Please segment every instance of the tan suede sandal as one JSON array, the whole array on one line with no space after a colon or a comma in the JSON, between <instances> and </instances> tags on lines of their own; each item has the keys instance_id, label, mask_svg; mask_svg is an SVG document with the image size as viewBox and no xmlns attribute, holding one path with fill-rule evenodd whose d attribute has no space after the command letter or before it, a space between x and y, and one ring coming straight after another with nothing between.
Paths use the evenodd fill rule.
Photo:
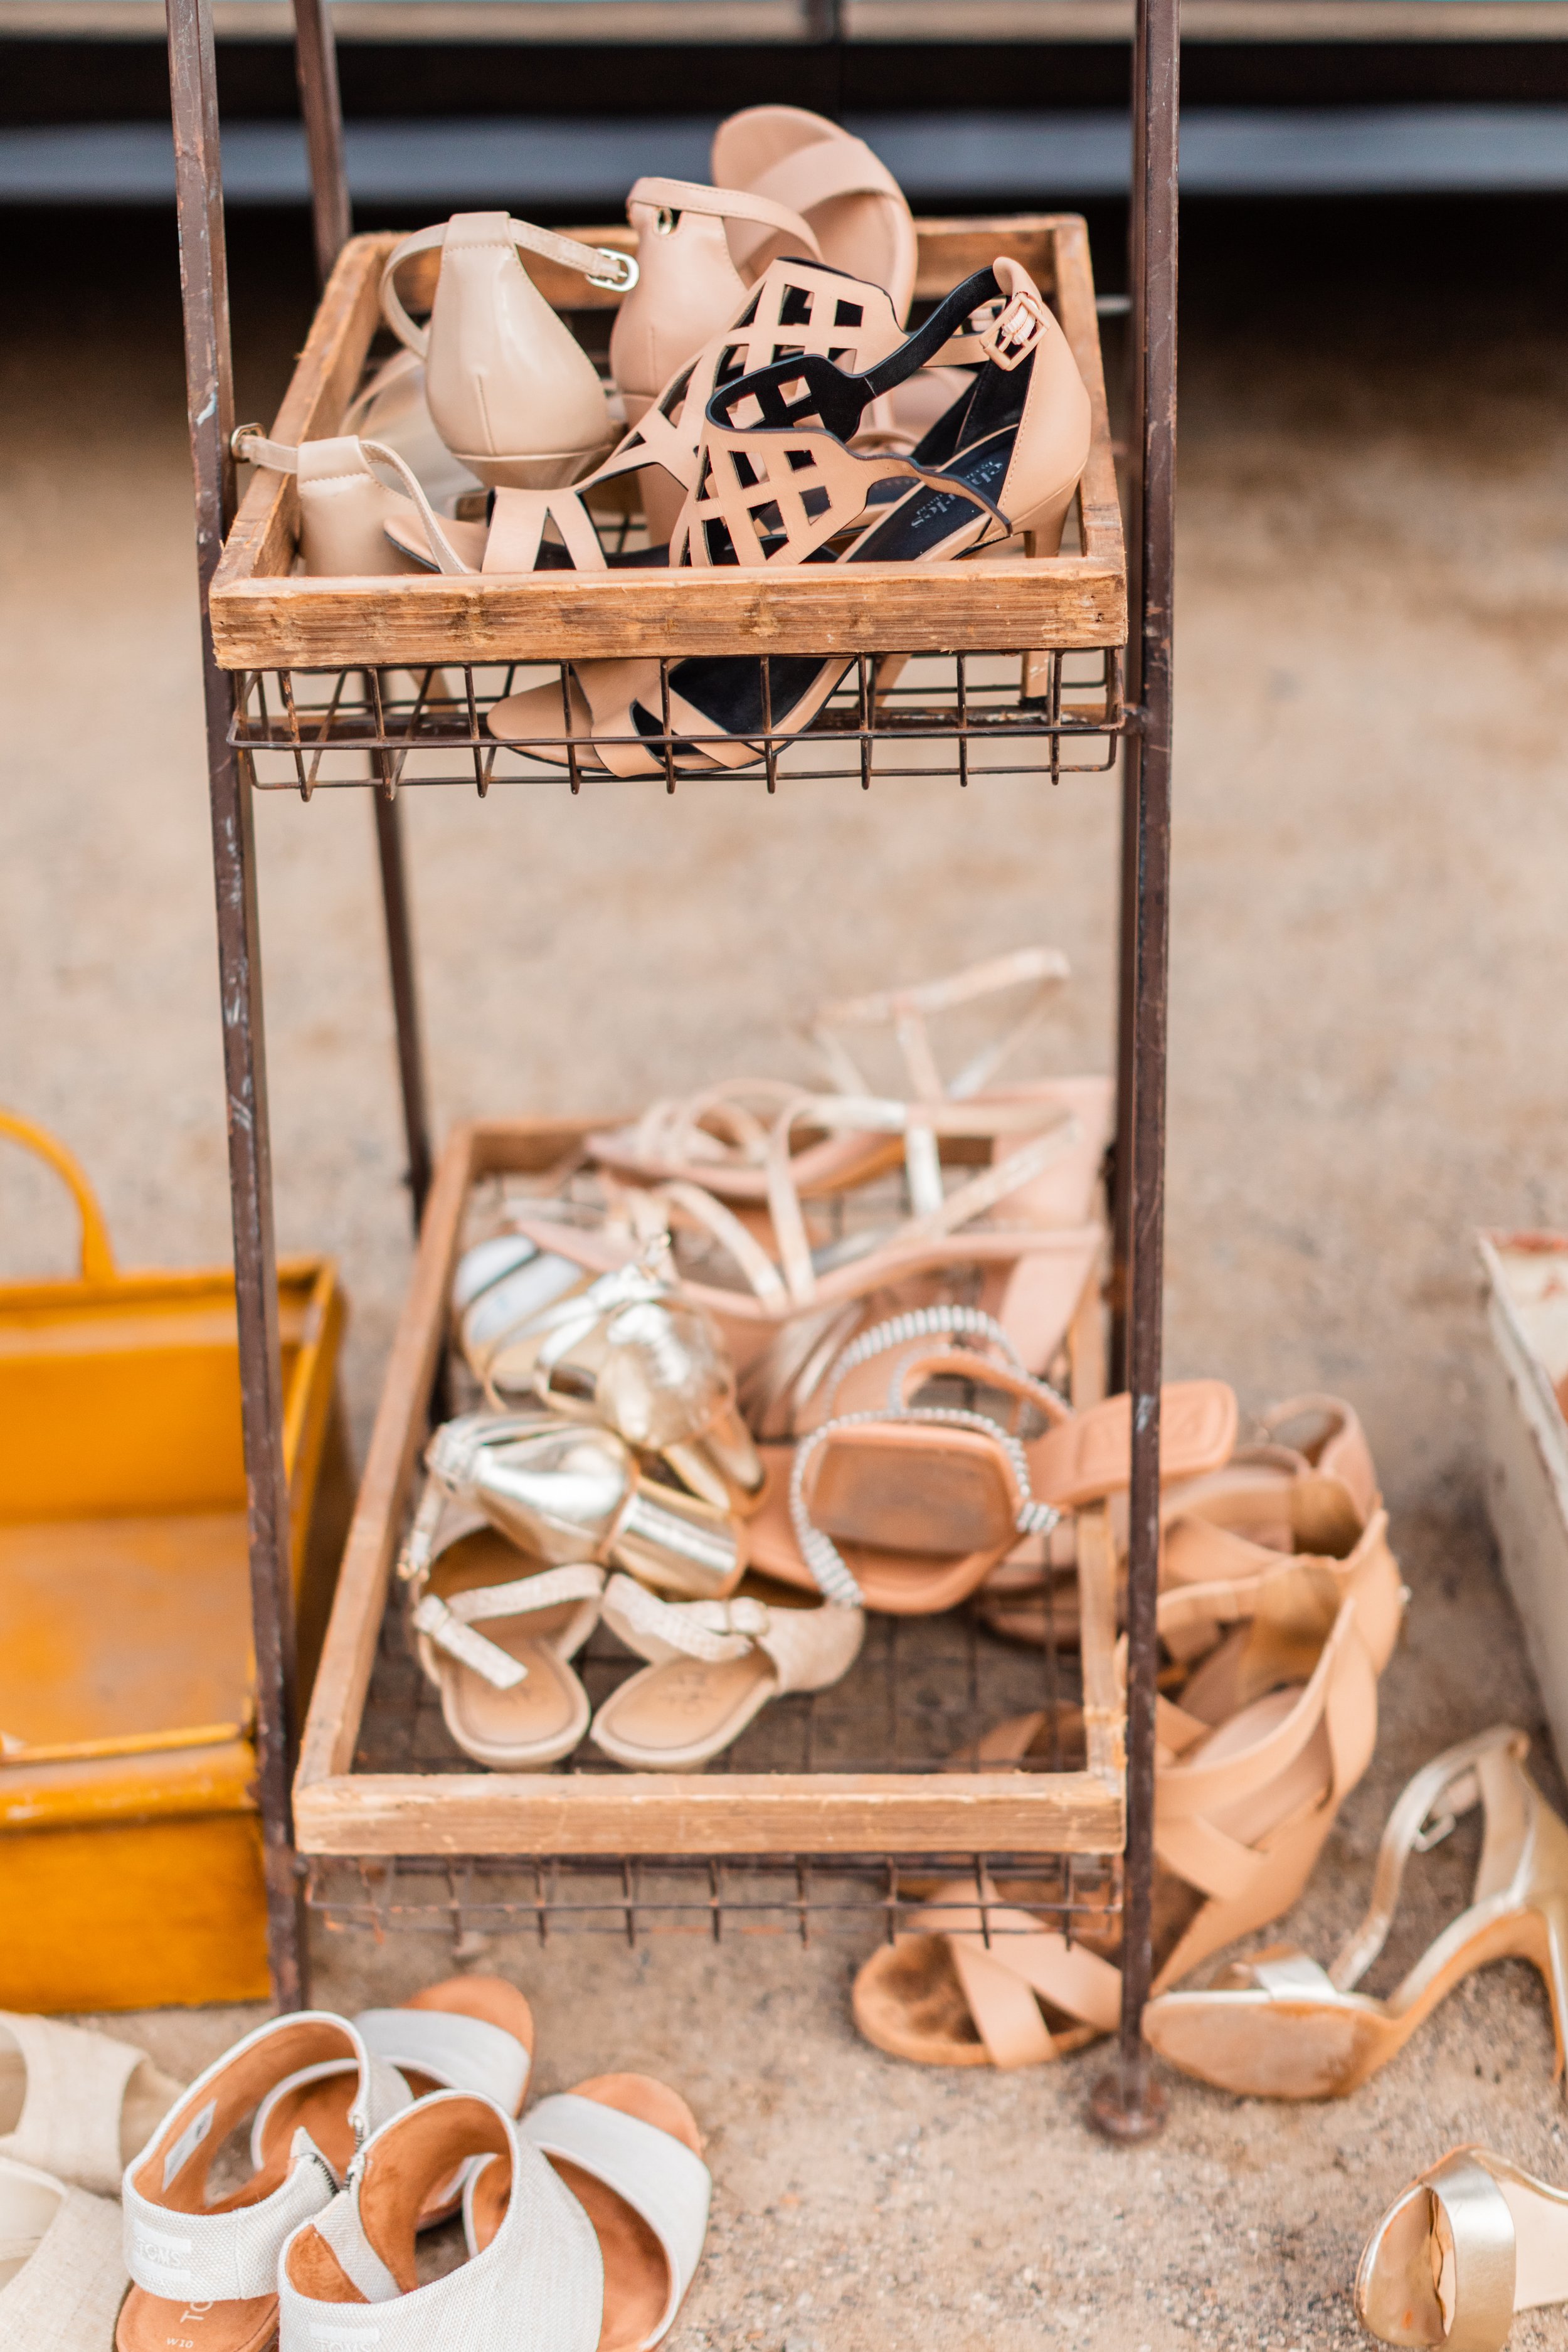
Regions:
<instances>
[{"instance_id":1,"label":"tan suede sandal","mask_svg":"<svg viewBox=\"0 0 1568 2352\"><path fill-rule=\"evenodd\" d=\"M308 2011L281 2016L254 2030L196 2078L125 2171L121 2185L127 2264L132 2282L115 2325L116 2352L165 2352L187 2325L183 2314L201 2304L203 2352L264 2352L278 2330L278 2257L298 2224L331 2204L353 2154L378 2126L413 2102L404 2075L368 2049L359 2031L340 2016ZM324 2064L345 2069L334 2086L334 2147L327 2149L279 2114L251 2178L226 2195L208 2200L213 2158L280 2082Z\"/></svg>"},{"instance_id":2,"label":"tan suede sandal","mask_svg":"<svg viewBox=\"0 0 1568 2352\"><path fill-rule=\"evenodd\" d=\"M611 1693L594 1719L591 1737L601 1751L633 1770L689 1770L700 1767L735 1740L767 1703L788 1691L818 1691L838 1682L854 1663L863 1642L864 1618L861 1611L827 1602L805 1606L794 1592L773 1588L767 1600L744 1591L725 1601L668 1604L626 1575L616 1575L605 1591L603 1620L619 1640L650 1663Z\"/></svg>"},{"instance_id":3,"label":"tan suede sandal","mask_svg":"<svg viewBox=\"0 0 1568 2352\"><path fill-rule=\"evenodd\" d=\"M115 2195L124 2168L183 2087L134 2045L47 2017L0 2011L0 2155L94 2194Z\"/></svg>"},{"instance_id":4,"label":"tan suede sandal","mask_svg":"<svg viewBox=\"0 0 1568 2352\"><path fill-rule=\"evenodd\" d=\"M481 1508L456 1505L434 1477L429 1481L398 1562L413 1644L425 1677L440 1695L443 1717L457 1746L476 1760L498 1769L535 1770L572 1752L586 1732L592 1708L571 1662L598 1622L605 1570L589 1560L541 1569L495 1529Z\"/></svg>"},{"instance_id":5,"label":"tan suede sandal","mask_svg":"<svg viewBox=\"0 0 1568 2352\"><path fill-rule=\"evenodd\" d=\"M425 1453L432 1484L461 1507L478 1511L513 1545L547 1564L616 1566L679 1598L724 1598L740 1580L747 1560L743 1524L734 1514L646 1474L629 1447L607 1429L579 1424L541 1412L460 1416L437 1429Z\"/></svg>"},{"instance_id":6,"label":"tan suede sandal","mask_svg":"<svg viewBox=\"0 0 1568 2352\"><path fill-rule=\"evenodd\" d=\"M572 482L590 470L612 443L613 430L605 393L592 362L529 278L519 251L534 252L600 286L627 290L637 283L637 265L628 255L595 247L499 213L471 213L405 238L389 256L381 283L383 313L396 337L424 363L426 400L439 436L463 466L487 485L544 488ZM427 327L414 324L398 292L398 273L410 259L432 250L440 252L439 274Z\"/></svg>"},{"instance_id":7,"label":"tan suede sandal","mask_svg":"<svg viewBox=\"0 0 1568 2352\"><path fill-rule=\"evenodd\" d=\"M1005 1334L981 1318L952 1318L972 1345L933 1352L922 1339L944 1319L938 1310L928 1316L895 1318L854 1340L824 1386L824 1419L793 1448L763 1447L768 1482L752 1528L752 1559L760 1570L847 1602L897 1614L932 1613L967 1599L1021 1536L1049 1534L1060 1517L1126 1485L1131 1450L1131 1401L1122 1394L1076 1416L1063 1398L1000 1357L1009 1350ZM1162 1394L1170 1461L1199 1468L1228 1454L1236 1423L1235 1396L1222 1382L1170 1383ZM882 1359L902 1350L890 1374Z\"/></svg>"},{"instance_id":8,"label":"tan suede sandal","mask_svg":"<svg viewBox=\"0 0 1568 2352\"><path fill-rule=\"evenodd\" d=\"M900 320L907 316L916 277L917 240L910 208L894 176L867 144L821 115L783 104L745 108L721 122L713 135L710 169L715 183L793 208L814 230L825 260L835 268L885 289ZM739 221L728 232L738 267L754 275L772 240L766 228Z\"/></svg>"},{"instance_id":9,"label":"tan suede sandal","mask_svg":"<svg viewBox=\"0 0 1568 2352\"><path fill-rule=\"evenodd\" d=\"M1341 1600L1317 1570L1290 1564L1240 1594L1216 1585L1163 1596L1159 1605L1161 1637L1174 1665L1189 1671L1178 1700L1161 1696L1157 1731L1154 1913L1156 1990L1176 1981L1223 1946L1280 1916L1302 1892L1342 1802L1364 1771L1376 1739L1377 1679L1352 1595ZM1072 2027L1102 2031L1120 2005L1120 1971L1086 1967L1084 1952L1046 1936L1027 1948L1027 1973L1008 1967L1002 1937L990 1949L1013 1985L982 1971L978 2012L964 1989L977 1928L967 1922L962 1970L946 1930L934 1927L878 1949L857 1976L853 2005L861 2032L891 2054L948 2064L1038 2063L1077 2044ZM1042 1727L1038 1716L999 1727L980 1744L981 1769L1025 1760ZM1024 1986L1042 2007L1038 2028L1023 2016ZM1117 1655L1125 1674L1126 1641Z\"/></svg>"},{"instance_id":10,"label":"tan suede sandal","mask_svg":"<svg viewBox=\"0 0 1568 2352\"><path fill-rule=\"evenodd\" d=\"M1381 2219L1363 2252L1355 2283L1355 2309L1363 2327L1382 2342L1402 2347L1448 2347L1448 2352L1501 2352L1517 2313L1568 2302L1568 2192L1541 2180L1482 2145L1458 2146L1420 2174Z\"/></svg>"},{"instance_id":11,"label":"tan suede sandal","mask_svg":"<svg viewBox=\"0 0 1568 2352\"><path fill-rule=\"evenodd\" d=\"M720 1509L747 1510L761 1495L763 1467L736 1405L733 1372L713 1318L674 1297L663 1250L652 1247L639 1264L595 1278L563 1259L542 1253L522 1234L507 1234L479 1244L458 1262L452 1295L464 1355L494 1410L511 1410L531 1398L559 1415L607 1427L641 1454L658 1454L686 1488Z\"/></svg>"},{"instance_id":12,"label":"tan suede sandal","mask_svg":"<svg viewBox=\"0 0 1568 2352\"><path fill-rule=\"evenodd\" d=\"M1557 2073L1562 2074L1568 2012L1568 1828L1548 1805L1523 1766L1530 1744L1524 1733L1503 1725L1451 1748L1412 1778L1393 1809L1380 1846L1371 1908L1328 1970L1294 1947L1277 1947L1234 1965L1208 1990L1169 1993L1145 2011L1145 2032L1153 2048L1185 2073L1247 2095L1319 2099L1346 2095L1391 2060L1454 1987L1479 1968L1504 1957L1527 1958L1541 1971L1552 2003ZM1394 1918L1408 1856L1430 1850L1478 1801L1485 1807L1484 1840L1470 1907L1448 1926L1392 1994L1380 2000L1353 1990L1381 1951Z\"/></svg>"}]
</instances>

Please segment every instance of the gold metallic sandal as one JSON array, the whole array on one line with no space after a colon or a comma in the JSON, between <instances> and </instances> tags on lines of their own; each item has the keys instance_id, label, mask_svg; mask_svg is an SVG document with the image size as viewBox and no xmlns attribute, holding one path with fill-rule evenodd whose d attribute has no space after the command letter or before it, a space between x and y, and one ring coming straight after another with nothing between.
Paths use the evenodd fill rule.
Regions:
<instances>
[{"instance_id":1,"label":"gold metallic sandal","mask_svg":"<svg viewBox=\"0 0 1568 2352\"><path fill-rule=\"evenodd\" d=\"M1562 2073L1568 1990L1568 1829L1548 1805L1523 1767L1530 1743L1524 1733L1503 1725L1456 1745L1414 1776L1394 1806L1381 1843L1370 1909L1328 1970L1294 1947L1272 1948L1228 1969L1212 1990L1165 1994L1145 2011L1146 2038L1169 2063L1218 2087L1255 2096L1320 2098L1346 2095L1387 2063L1458 1981L1492 1959L1519 1957L1533 1962L1546 1980L1552 2011L1558 2073ZM1430 1850L1478 1801L1485 1809L1484 1840L1471 1906L1441 1934L1393 1994L1380 2000L1353 1990L1383 1948L1394 1914L1408 1856Z\"/></svg>"},{"instance_id":2,"label":"gold metallic sandal","mask_svg":"<svg viewBox=\"0 0 1568 2352\"><path fill-rule=\"evenodd\" d=\"M1379 2221L1362 2255L1355 2285L1355 2308L1363 2326L1382 2342L1402 2347L1448 2347L1448 2352L1501 2352L1517 2312L1568 2302L1568 2193L1538 2179L1482 2145L1459 2146L1417 2177Z\"/></svg>"},{"instance_id":3,"label":"gold metallic sandal","mask_svg":"<svg viewBox=\"0 0 1568 2352\"><path fill-rule=\"evenodd\" d=\"M478 1510L516 1546L550 1565L593 1562L617 1567L680 1599L725 1597L740 1580L747 1561L743 1527L735 1516L644 1474L626 1444L606 1429L574 1424L542 1412L467 1415L443 1425L431 1440L425 1457L434 1483L458 1502Z\"/></svg>"}]
</instances>

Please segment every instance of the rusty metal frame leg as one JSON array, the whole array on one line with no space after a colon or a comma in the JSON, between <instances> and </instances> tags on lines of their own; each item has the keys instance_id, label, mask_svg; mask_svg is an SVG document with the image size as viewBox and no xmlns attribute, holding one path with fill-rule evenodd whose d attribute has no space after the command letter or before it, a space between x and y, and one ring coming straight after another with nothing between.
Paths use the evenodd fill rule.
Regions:
<instances>
[{"instance_id":1,"label":"rusty metal frame leg","mask_svg":"<svg viewBox=\"0 0 1568 2352\"><path fill-rule=\"evenodd\" d=\"M1121 2020L1117 2068L1095 2087L1092 2116L1111 2137L1143 2139L1162 2127L1165 2098L1149 2074L1141 2023L1152 1974L1160 1387L1163 1339L1163 1269L1173 695L1179 33L1177 0L1139 0L1133 71L1134 150L1131 251L1135 370L1133 537L1139 547L1133 672L1143 720L1128 759L1124 793L1122 979L1117 1222L1126 1298L1125 1375L1133 1405L1129 1535L1128 1829L1125 1864Z\"/></svg>"},{"instance_id":2,"label":"rusty metal frame leg","mask_svg":"<svg viewBox=\"0 0 1568 2352\"><path fill-rule=\"evenodd\" d=\"M413 1221L416 1234L432 1175L426 1092L401 806L379 792L373 798L402 1097ZM313 237L319 277L324 285L352 229L352 211L345 168L342 109L334 35L324 0L294 0L297 77L305 127L311 190Z\"/></svg>"},{"instance_id":3,"label":"rusty metal frame leg","mask_svg":"<svg viewBox=\"0 0 1568 2352\"><path fill-rule=\"evenodd\" d=\"M216 664L207 597L234 499L232 376L211 0L166 0L190 430L195 488L197 555L237 1315L256 1687L256 1740L273 1996L280 2010L298 2009L307 2000L307 1955L292 1836L291 1795L294 1655L289 1493L284 1457L282 1393L252 803L227 739L233 709L233 681Z\"/></svg>"}]
</instances>

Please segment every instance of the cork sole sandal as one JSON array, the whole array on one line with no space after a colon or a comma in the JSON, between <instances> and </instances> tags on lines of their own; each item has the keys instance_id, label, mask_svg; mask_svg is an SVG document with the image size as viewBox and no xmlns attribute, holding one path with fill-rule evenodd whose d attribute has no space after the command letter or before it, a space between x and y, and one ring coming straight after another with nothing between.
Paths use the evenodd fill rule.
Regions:
<instances>
[{"instance_id":1,"label":"cork sole sandal","mask_svg":"<svg viewBox=\"0 0 1568 2352\"><path fill-rule=\"evenodd\" d=\"M654 2079L637 2074L609 2074L581 2082L572 2092L544 2099L526 2116L521 2134L543 2156L590 2221L603 2262L603 2313L597 2352L647 2352L668 2333L692 2281L705 2242L711 2186L698 2122L679 2095ZM465 2208L469 2246L480 2250L494 2227L500 2185L488 2167L475 2177Z\"/></svg>"},{"instance_id":2,"label":"cork sole sandal","mask_svg":"<svg viewBox=\"0 0 1568 2352\"><path fill-rule=\"evenodd\" d=\"M184 2087L133 2045L44 2017L0 2012L0 2155L99 2195L116 2195L124 2166L137 2153Z\"/></svg>"},{"instance_id":3,"label":"cork sole sandal","mask_svg":"<svg viewBox=\"0 0 1568 2352\"><path fill-rule=\"evenodd\" d=\"M193 2315L199 2316L201 2352L263 2352L278 2330L278 2257L293 2229L336 2199L340 2179L325 2150L279 2120L267 2137L252 2177L226 2194L208 2200L209 2178L218 2151L280 2083L309 2070L343 2067L343 2102L351 2152L373 2129L412 2102L404 2076L369 2050L362 2035L343 2019L321 2012L303 2012L273 2020L244 2038L191 2084L126 2170L121 2184L127 2264L132 2282L115 2325L116 2352L164 2352L189 2343Z\"/></svg>"}]
</instances>

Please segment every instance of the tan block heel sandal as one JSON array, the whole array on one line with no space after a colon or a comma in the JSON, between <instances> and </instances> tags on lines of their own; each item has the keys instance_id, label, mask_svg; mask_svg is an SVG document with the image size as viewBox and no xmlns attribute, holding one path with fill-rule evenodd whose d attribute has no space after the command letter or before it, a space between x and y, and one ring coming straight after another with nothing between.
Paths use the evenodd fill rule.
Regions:
<instances>
[{"instance_id":1,"label":"tan block heel sandal","mask_svg":"<svg viewBox=\"0 0 1568 2352\"><path fill-rule=\"evenodd\" d=\"M1293 1947L1279 1947L1236 1964L1208 1990L1169 1993L1145 2011L1145 2032L1153 2048L1180 2069L1227 2090L1272 2097L1319 2098L1345 2095L1390 2061L1453 1988L1475 1969L1502 1957L1528 1958L1541 1972L1551 1998L1558 2073L1562 2073L1568 2004L1568 1828L1549 1807L1524 1768L1529 1743L1524 1733L1504 1725L1454 1746L1412 1778L1393 1809L1380 1846L1371 1907L1328 1969ZM1383 1948L1394 1916L1409 1855L1430 1849L1478 1801L1484 1806L1484 1838L1471 1906L1441 1934L1397 1989L1384 2000L1353 1990Z\"/></svg>"},{"instance_id":2,"label":"tan block heel sandal","mask_svg":"<svg viewBox=\"0 0 1568 2352\"><path fill-rule=\"evenodd\" d=\"M1314 1570L1287 1565L1246 1591L1198 1587L1161 1598L1159 1628L1173 1665L1187 1672L1178 1698L1159 1699L1155 1831L1155 1987L1173 1983L1226 1944L1280 1916L1300 1895L1343 1799L1363 1773L1376 1738L1377 1679L1352 1595L1342 1600ZM1022 1915L1019 1967L1009 1965L1012 1935L964 1921L956 1931L938 1920L875 1951L855 1979L854 2012L861 2032L890 2054L935 2064L1031 2064L1060 2054L1115 2021L1121 1974ZM1010 1746L1020 1734L1000 1726L997 1744ZM943 1893L973 1904L974 1887ZM1038 2005L1038 2025L1026 2016L1025 1999ZM996 1965L975 1972L977 1950Z\"/></svg>"},{"instance_id":3,"label":"tan block heel sandal","mask_svg":"<svg viewBox=\"0 0 1568 2352\"><path fill-rule=\"evenodd\" d=\"M1447 2352L1501 2352L1517 2313L1568 2302L1568 2193L1536 2178L1482 2145L1458 2146L1419 2175L1378 2222L1362 2255L1355 2285L1355 2309L1363 2326L1381 2342L1404 2347L1447 2347Z\"/></svg>"}]
</instances>

